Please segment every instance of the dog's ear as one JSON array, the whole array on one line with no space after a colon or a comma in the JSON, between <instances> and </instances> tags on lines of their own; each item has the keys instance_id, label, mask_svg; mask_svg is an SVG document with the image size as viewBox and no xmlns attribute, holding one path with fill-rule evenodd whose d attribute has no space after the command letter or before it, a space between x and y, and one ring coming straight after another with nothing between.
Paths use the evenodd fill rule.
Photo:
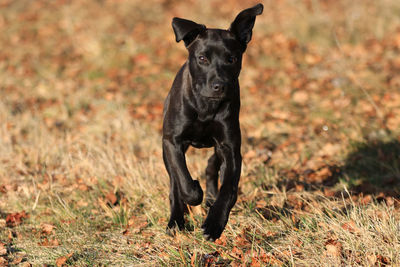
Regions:
<instances>
[{"instance_id":1,"label":"dog's ear","mask_svg":"<svg viewBox=\"0 0 400 267\"><path fill-rule=\"evenodd\" d=\"M175 17L172 21L172 27L174 31L176 38L176 42L183 40L185 44L185 46L187 46L195 39L198 34L206 29L205 25L195 23L195 22L188 20Z\"/></svg>"},{"instance_id":2,"label":"dog's ear","mask_svg":"<svg viewBox=\"0 0 400 267\"><path fill-rule=\"evenodd\" d=\"M256 16L262 14L263 10L263 6L262 4L258 4L253 7L246 9L239 13L235 19L232 23L229 29L243 45L245 50L247 45L250 41L252 36L252 31L255 22Z\"/></svg>"}]
</instances>

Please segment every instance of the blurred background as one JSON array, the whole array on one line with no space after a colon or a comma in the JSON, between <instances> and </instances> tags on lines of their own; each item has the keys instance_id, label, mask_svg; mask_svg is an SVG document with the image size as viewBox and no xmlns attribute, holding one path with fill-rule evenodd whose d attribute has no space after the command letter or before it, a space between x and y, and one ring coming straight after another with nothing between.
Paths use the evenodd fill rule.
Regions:
<instances>
[{"instance_id":1,"label":"blurred background","mask_svg":"<svg viewBox=\"0 0 400 267\"><path fill-rule=\"evenodd\" d=\"M236 237L236 225L254 225L240 216L257 219L256 209L270 222L274 217L268 211L270 206L306 210L295 200L288 198L286 192L321 194L327 198L340 197L345 188L352 192L354 200L371 204L375 198L395 207L398 203L400 175L400 0L281 0L259 1L215 0L206 1L150 0L73 0L0 0L0 217L6 226L1 226L1 242L12 242L25 251L28 261L42 264L78 250L77 244L103 250L92 259L94 263L103 262L107 249L101 249L91 230L109 233L108 239L117 242L120 247L116 254L131 255L135 262L153 261L171 264L205 254L207 246L198 254L190 252L181 255L172 242L170 249L178 252L178 256L162 251L166 241L163 232L168 211L168 180L161 158L162 106L176 73L186 59L187 53L183 43L176 43L170 23L175 16L192 20L212 28L227 28L241 10L262 2L265 13L257 17L252 40L247 49L240 78L242 103L241 118L244 164L236 220L226 235ZM189 167L194 178L202 177L210 150L189 150L188 156ZM23 210L29 213L25 224L18 221L20 238L9 236L11 223L7 216ZM58 228L49 236L43 235L26 236L33 229L40 229L45 221ZM311 245L302 247L302 256L294 256L299 260L318 254ZM82 251L71 262L79 265L92 254ZM45 239L60 242L53 246L30 246ZM130 242L120 243L121 229L128 227L132 233L123 236ZM110 264L125 264L121 258L108 258ZM11 253L5 256L10 263L16 256ZM269 246L258 243L266 251L274 251ZM399 262L399 258L387 256L392 263ZM115 247L115 243L106 241L103 246ZM194 216L194 226L201 223L201 214L198 222ZM313 260L316 265L323 262L322 258ZM391 255L387 250L378 255ZM272 254L282 262L286 259ZM72 220L77 223L60 224ZM151 244L144 249L143 242Z\"/></svg>"},{"instance_id":2,"label":"blurred background","mask_svg":"<svg viewBox=\"0 0 400 267\"><path fill-rule=\"evenodd\" d=\"M235 15L241 10L258 2L256 1L182 1L164 0L143 2L133 1L11 1L5 0L1 3L0 20L2 108L12 112L11 116L17 116L28 109L37 113L35 117L43 120L47 127L70 128L83 123L78 121L86 116L96 116L93 110L107 103L113 103L129 110L133 119L154 119L160 125L161 104L176 72L184 61L186 53L183 45L175 43L170 24L172 17L177 16L191 19L211 27L228 28ZM380 98L385 91L398 89L399 79L396 73L400 65L397 53L399 42L399 4L393 0L375 1L264 1L265 13L257 19L254 38L245 58L243 74L241 78L244 94L255 94L264 97L272 93L272 98L291 94L300 105L309 105L314 93L346 91L350 95L359 94L355 101L365 101L375 113L381 99L372 100L363 92L371 87L375 88ZM385 116L385 110L379 110L380 116ZM253 101L244 96L244 101Z\"/></svg>"},{"instance_id":3,"label":"blurred background","mask_svg":"<svg viewBox=\"0 0 400 267\"><path fill-rule=\"evenodd\" d=\"M94 115L89 111L102 101L108 101L129 109L134 118L152 117L159 121L161 112L160 105L168 90L174 75L184 61L186 53L183 45L175 43L170 24L172 17L177 16L194 20L212 27L228 28L235 15L241 10L258 2L256 1L182 1L164 0L143 2L134 1L13 1L4 0L1 4L1 82L4 108L22 111L29 108L41 113L48 126L71 127L76 111L86 110L87 115ZM264 95L278 89L278 94L293 93L300 89L312 97L312 92L345 87L358 86L349 76L355 75L354 79L366 83L363 87L374 87L381 92L396 88L399 82L395 72L400 64L396 53L399 45L399 4L395 1L318 1L306 0L302 1L264 1L265 13L257 19L253 43L246 55L242 79L244 91ZM315 84L315 90L305 90L309 84ZM299 92L296 96L301 99L303 94Z\"/></svg>"}]
</instances>

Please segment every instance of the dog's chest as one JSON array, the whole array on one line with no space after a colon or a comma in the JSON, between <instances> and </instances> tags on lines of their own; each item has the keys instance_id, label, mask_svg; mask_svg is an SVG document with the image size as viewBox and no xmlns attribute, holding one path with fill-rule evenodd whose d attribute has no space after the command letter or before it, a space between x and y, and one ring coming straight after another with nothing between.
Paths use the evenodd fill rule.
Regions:
<instances>
[{"instance_id":1,"label":"dog's chest","mask_svg":"<svg viewBox=\"0 0 400 267\"><path fill-rule=\"evenodd\" d=\"M194 147L199 148L203 148L210 147L214 146L214 139L216 132L216 126L214 122L212 121L203 122L199 121L195 121L188 127L186 131L185 138L188 143Z\"/></svg>"}]
</instances>

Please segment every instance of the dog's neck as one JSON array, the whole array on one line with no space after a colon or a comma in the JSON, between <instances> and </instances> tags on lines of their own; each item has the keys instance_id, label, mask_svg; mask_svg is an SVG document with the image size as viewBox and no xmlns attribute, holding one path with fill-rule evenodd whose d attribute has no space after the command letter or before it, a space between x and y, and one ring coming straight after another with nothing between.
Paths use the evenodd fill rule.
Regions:
<instances>
[{"instance_id":1,"label":"dog's neck","mask_svg":"<svg viewBox=\"0 0 400 267\"><path fill-rule=\"evenodd\" d=\"M196 108L197 113L198 115L198 119L201 121L205 121L212 120L214 119L216 114L220 111L223 106L229 105L229 101L225 100L210 100L209 98L202 96L195 98Z\"/></svg>"}]
</instances>

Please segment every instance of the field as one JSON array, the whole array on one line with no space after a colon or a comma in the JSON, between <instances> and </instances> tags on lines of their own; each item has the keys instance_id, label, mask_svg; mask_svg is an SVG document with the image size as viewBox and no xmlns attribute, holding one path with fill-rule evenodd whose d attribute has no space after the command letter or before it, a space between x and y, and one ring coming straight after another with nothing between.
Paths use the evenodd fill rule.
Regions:
<instances>
[{"instance_id":1,"label":"field","mask_svg":"<svg viewBox=\"0 0 400 267\"><path fill-rule=\"evenodd\" d=\"M206 206L191 207L187 219L188 229L172 237L164 234L169 212L168 192L169 182L161 157L162 105L174 77L187 55L183 43L176 43L170 22L174 16L187 18L214 28L228 28L238 12L257 3L253 1L217 0L203 1L150 0L146 2L135 0L53 0L0 0L0 266L350 266L400 266L400 1L396 0L289 0L263 1L265 13L257 18L252 39L245 54L241 76L241 116L243 165L238 199L222 237L214 243L204 240L200 227L207 212ZM204 170L212 150L190 149L186 156L193 179L199 179L204 188Z\"/></svg>"}]
</instances>

